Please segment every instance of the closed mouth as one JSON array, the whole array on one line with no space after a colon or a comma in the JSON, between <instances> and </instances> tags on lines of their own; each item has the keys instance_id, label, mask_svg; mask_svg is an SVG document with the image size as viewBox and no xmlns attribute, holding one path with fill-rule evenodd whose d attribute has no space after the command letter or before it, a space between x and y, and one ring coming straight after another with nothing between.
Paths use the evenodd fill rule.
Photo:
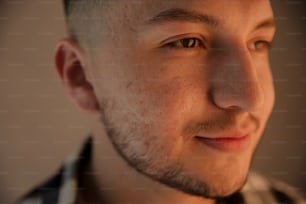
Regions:
<instances>
[{"instance_id":1,"label":"closed mouth","mask_svg":"<svg viewBox=\"0 0 306 204\"><path fill-rule=\"evenodd\" d=\"M227 152L238 153L246 150L248 147L250 143L251 138L249 134L245 134L247 135L240 136L220 137L216 137L214 138L210 137L196 136L195 139L202 143L210 148L212 148L223 152Z\"/></svg>"}]
</instances>

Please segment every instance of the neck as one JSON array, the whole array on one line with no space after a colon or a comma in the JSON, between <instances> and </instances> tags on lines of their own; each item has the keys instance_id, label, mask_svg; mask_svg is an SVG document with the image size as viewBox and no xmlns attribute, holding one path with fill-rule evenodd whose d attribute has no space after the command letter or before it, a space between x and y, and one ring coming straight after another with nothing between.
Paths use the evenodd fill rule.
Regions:
<instances>
[{"instance_id":1,"label":"neck","mask_svg":"<svg viewBox=\"0 0 306 204\"><path fill-rule=\"evenodd\" d=\"M134 204L153 203L166 204L170 203L191 204L211 204L215 203L213 200L187 194L166 186L143 175L128 165L126 161L115 151L105 132L103 127L97 123L98 127L93 132L93 145L91 162L81 177L81 189L79 193L78 200L97 203L129 203Z\"/></svg>"}]
</instances>

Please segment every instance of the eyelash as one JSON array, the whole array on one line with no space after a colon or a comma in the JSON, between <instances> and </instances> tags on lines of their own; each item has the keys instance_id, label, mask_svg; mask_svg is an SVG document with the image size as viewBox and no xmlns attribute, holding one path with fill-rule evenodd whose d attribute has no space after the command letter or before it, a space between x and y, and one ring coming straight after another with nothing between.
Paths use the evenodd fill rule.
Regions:
<instances>
[{"instance_id":1,"label":"eyelash","mask_svg":"<svg viewBox=\"0 0 306 204\"><path fill-rule=\"evenodd\" d=\"M201 39L200 39L193 37L187 37L189 38L184 38L167 43L163 46L163 47L183 49L190 49L201 48L205 48L204 44Z\"/></svg>"},{"instance_id":2,"label":"eyelash","mask_svg":"<svg viewBox=\"0 0 306 204\"><path fill-rule=\"evenodd\" d=\"M186 37L188 38L184 38L167 43L161 47L163 47L175 49L187 49L206 48L202 40L198 38L194 37ZM271 42L263 40L259 40L250 44L248 47L251 51L258 52L262 52L267 51L269 50L271 46ZM259 45L258 44L262 46L260 47L255 47Z\"/></svg>"},{"instance_id":3,"label":"eyelash","mask_svg":"<svg viewBox=\"0 0 306 204\"><path fill-rule=\"evenodd\" d=\"M271 42L263 40L260 40L256 41L249 46L249 49L252 51L256 51L258 52L265 51L269 50L271 46ZM258 43L262 45L261 47L255 47L258 46Z\"/></svg>"}]
</instances>

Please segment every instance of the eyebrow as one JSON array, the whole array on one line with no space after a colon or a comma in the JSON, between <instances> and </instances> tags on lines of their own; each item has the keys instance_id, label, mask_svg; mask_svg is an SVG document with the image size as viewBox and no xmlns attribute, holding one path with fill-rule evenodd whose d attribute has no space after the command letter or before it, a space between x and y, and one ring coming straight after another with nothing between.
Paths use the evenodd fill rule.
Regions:
<instances>
[{"instance_id":1,"label":"eyebrow","mask_svg":"<svg viewBox=\"0 0 306 204\"><path fill-rule=\"evenodd\" d=\"M171 9L165 10L159 13L145 22L149 23L147 24L159 24L164 22L173 21L183 21L195 23L203 23L208 25L212 27L215 27L219 25L220 21L216 18L212 16L196 12L197 11L191 11L183 9L177 8L173 8Z\"/></svg>"},{"instance_id":2,"label":"eyebrow","mask_svg":"<svg viewBox=\"0 0 306 204\"><path fill-rule=\"evenodd\" d=\"M220 20L213 16L208 15L200 13L195 11L191 11L179 8L170 8L172 9L165 10L159 13L153 17L146 21L146 23L151 24L160 24L164 22L175 21L183 21L195 23L203 23L208 25L212 27L216 27L220 24ZM263 28L274 28L277 26L273 17L272 17L263 21L257 25L255 26L254 30L257 30Z\"/></svg>"},{"instance_id":3,"label":"eyebrow","mask_svg":"<svg viewBox=\"0 0 306 204\"><path fill-rule=\"evenodd\" d=\"M257 30L263 28L276 28L276 24L274 18L270 17L272 18L269 18L263 21L256 26L255 26L254 30Z\"/></svg>"}]
</instances>

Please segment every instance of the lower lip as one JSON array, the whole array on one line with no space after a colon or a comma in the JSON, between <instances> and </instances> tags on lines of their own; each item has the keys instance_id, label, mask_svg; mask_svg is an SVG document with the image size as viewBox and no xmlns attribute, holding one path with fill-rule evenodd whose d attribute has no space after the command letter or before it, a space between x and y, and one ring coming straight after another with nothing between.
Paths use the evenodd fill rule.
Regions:
<instances>
[{"instance_id":1,"label":"lower lip","mask_svg":"<svg viewBox=\"0 0 306 204\"><path fill-rule=\"evenodd\" d=\"M217 150L225 152L238 153L245 151L248 147L250 143L250 137L251 136L247 135L245 136L244 136L236 138L209 138L201 137L197 136L196 139L201 142L207 146Z\"/></svg>"}]
</instances>

